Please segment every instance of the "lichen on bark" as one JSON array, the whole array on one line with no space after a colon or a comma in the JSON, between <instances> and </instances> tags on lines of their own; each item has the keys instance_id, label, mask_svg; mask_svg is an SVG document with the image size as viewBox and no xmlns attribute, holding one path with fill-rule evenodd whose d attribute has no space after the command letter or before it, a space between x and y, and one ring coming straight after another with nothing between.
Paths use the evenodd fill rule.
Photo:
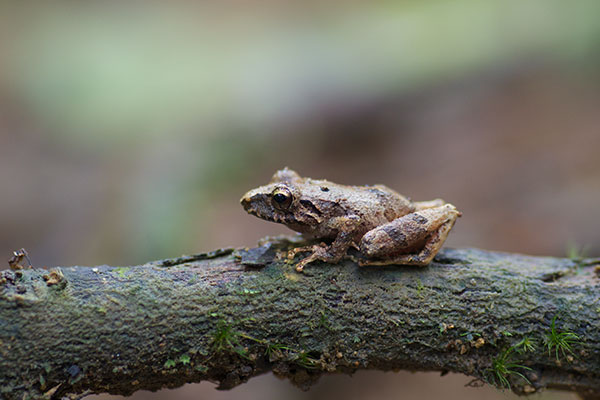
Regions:
<instances>
[{"instance_id":1,"label":"lichen on bark","mask_svg":"<svg viewBox=\"0 0 600 400\"><path fill-rule=\"evenodd\" d=\"M231 388L269 370L306 389L324 373L351 373L359 369L455 371L526 395L547 388L570 390L589 396L600 393L600 283L595 268L599 260L576 260L508 254L471 249L444 249L430 266L424 268L403 266L359 267L349 259L336 265L316 263L300 274L282 256L293 243L283 240L268 240L254 249L229 249L126 267L63 267L50 270L32 269L3 272L0 278L0 394L6 398L58 398L73 394L106 392L127 395L141 389L154 390L205 380L217 382L222 389ZM553 320L556 335L570 333L569 350L548 347Z\"/></svg>"}]
</instances>

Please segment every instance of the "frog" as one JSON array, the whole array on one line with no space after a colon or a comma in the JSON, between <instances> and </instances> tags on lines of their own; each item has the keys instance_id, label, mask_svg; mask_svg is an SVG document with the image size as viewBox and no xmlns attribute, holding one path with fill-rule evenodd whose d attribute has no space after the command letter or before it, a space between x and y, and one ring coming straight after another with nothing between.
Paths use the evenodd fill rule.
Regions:
<instances>
[{"instance_id":1,"label":"frog","mask_svg":"<svg viewBox=\"0 0 600 400\"><path fill-rule=\"evenodd\" d=\"M359 186L353 186L334 183L327 180L302 177L295 171L286 167L274 173L268 184L253 189L244 194L240 201L246 212L261 219L285 225L307 239L321 241L317 244L293 248L288 253L288 259L292 260L298 253L311 253L296 264L296 270L301 273L307 265L316 261L337 264L344 258L351 258L361 266L384 265L403 265L428 266L441 248L458 217L462 215L455 206L440 199L415 202L382 184ZM357 250L358 255L349 255L351 249Z\"/></svg>"}]
</instances>

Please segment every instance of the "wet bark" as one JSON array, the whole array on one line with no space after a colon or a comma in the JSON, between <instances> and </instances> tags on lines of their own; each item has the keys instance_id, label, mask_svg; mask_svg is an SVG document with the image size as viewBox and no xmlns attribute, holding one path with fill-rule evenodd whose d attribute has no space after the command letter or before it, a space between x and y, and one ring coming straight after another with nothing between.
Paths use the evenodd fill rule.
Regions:
<instances>
[{"instance_id":1,"label":"wet bark","mask_svg":"<svg viewBox=\"0 0 600 400\"><path fill-rule=\"evenodd\" d=\"M207 380L218 382L221 389L231 388L269 370L306 389L324 373L350 373L360 369L438 371L451 371L473 376L474 380L507 387L523 395L549 388L575 391L592 399L600 393L600 282L596 260L534 257L469 249L444 249L430 266L424 268L403 266L359 267L349 259L337 265L310 264L301 275L281 256L291 244L283 240L268 242L254 249L225 250L127 267L68 267L6 271L0 274L0 398L54 398L104 392L127 395L141 389L154 390Z\"/></svg>"}]
</instances>

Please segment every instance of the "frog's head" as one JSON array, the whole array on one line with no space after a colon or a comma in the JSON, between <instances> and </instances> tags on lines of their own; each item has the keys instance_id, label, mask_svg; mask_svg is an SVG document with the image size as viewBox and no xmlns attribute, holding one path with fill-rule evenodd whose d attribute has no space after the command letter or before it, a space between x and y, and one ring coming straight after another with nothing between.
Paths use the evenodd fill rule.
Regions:
<instances>
[{"instance_id":1,"label":"frog's head","mask_svg":"<svg viewBox=\"0 0 600 400\"><path fill-rule=\"evenodd\" d=\"M286 183L291 184L299 182L303 180L300 175L296 172L292 170L287 167L276 172L271 178L270 183Z\"/></svg>"},{"instance_id":2,"label":"frog's head","mask_svg":"<svg viewBox=\"0 0 600 400\"><path fill-rule=\"evenodd\" d=\"M295 171L291 170L286 167L282 170L276 171L268 185L261 186L246 193L240 201L245 210L249 213L263 219L280 223L293 223L290 217L293 213L292 210L295 198L294 193L294 183L302 179Z\"/></svg>"},{"instance_id":3,"label":"frog's head","mask_svg":"<svg viewBox=\"0 0 600 400\"><path fill-rule=\"evenodd\" d=\"M240 201L245 210L249 213L265 220L285 224L296 230L298 225L306 225L304 208L300 201L301 191L301 187L303 180L297 173L292 170L287 168L278 171L274 174L269 184L257 188L249 191L242 197Z\"/></svg>"}]
</instances>

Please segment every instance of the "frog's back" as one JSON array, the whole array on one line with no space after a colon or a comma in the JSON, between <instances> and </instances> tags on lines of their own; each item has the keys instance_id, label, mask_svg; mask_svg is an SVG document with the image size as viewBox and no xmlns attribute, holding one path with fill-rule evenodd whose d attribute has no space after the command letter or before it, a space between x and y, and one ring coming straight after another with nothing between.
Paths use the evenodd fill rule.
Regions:
<instances>
[{"instance_id":1,"label":"frog's back","mask_svg":"<svg viewBox=\"0 0 600 400\"><path fill-rule=\"evenodd\" d=\"M313 190L318 189L322 198L327 199L339 209L338 213L349 214L354 214L358 216L369 225L376 226L382 223L388 222L414 211L414 208L410 200L384 185L352 186L337 184L324 180L311 180L309 187Z\"/></svg>"},{"instance_id":2,"label":"frog's back","mask_svg":"<svg viewBox=\"0 0 600 400\"><path fill-rule=\"evenodd\" d=\"M410 200L393 190L384 185L375 185L371 186L361 186L359 188L370 195L373 199L374 203L379 205L374 207L375 209L379 208L379 212L383 213L383 216L387 222L391 221L414 211L414 206Z\"/></svg>"}]
</instances>

